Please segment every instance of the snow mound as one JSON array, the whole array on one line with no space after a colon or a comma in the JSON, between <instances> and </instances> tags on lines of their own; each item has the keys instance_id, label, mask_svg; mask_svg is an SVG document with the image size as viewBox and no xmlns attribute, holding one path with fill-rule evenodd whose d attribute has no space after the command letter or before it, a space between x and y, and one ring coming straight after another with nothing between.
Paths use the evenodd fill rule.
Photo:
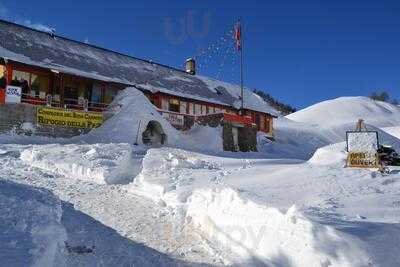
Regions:
<instances>
[{"instance_id":1,"label":"snow mound","mask_svg":"<svg viewBox=\"0 0 400 267\"><path fill-rule=\"evenodd\" d=\"M61 223L62 212L61 203L57 198L48 191L14 183L0 180L0 244L1 242L0 257L2 266L43 266L62 266L62 261L61 253L64 242L67 239L65 230Z\"/></svg>"},{"instance_id":2,"label":"snow mound","mask_svg":"<svg viewBox=\"0 0 400 267\"><path fill-rule=\"evenodd\" d=\"M339 164L344 165L346 161L347 155L346 148L346 144L345 142L341 142L336 144L330 145L317 149L317 150L314 154L309 160L308 162L313 164L316 165L328 165Z\"/></svg>"},{"instance_id":3,"label":"snow mound","mask_svg":"<svg viewBox=\"0 0 400 267\"><path fill-rule=\"evenodd\" d=\"M128 183L132 181L137 170L138 166L132 157L132 149L130 145L126 144L78 144L70 145L51 144L47 145L34 145L22 151L20 158L31 166L40 168L57 174L66 176L75 179L84 180L101 184L107 184Z\"/></svg>"},{"instance_id":4,"label":"snow mound","mask_svg":"<svg viewBox=\"0 0 400 267\"><path fill-rule=\"evenodd\" d=\"M284 214L277 209L259 205L253 202L244 200L234 190L227 188L220 189L207 189L195 191L188 201L187 206L186 221L217 249L221 249L224 253L231 254L231 263L251 264L251 261L270 266L354 266L371 266L370 260L362 242L355 238L329 227L311 221L305 217L293 206Z\"/></svg>"},{"instance_id":5,"label":"snow mound","mask_svg":"<svg viewBox=\"0 0 400 267\"><path fill-rule=\"evenodd\" d=\"M159 149L149 149L142 162L142 171L135 179L134 184L134 190L140 190L141 193L157 201L161 200L167 202L171 205L175 205L186 201L186 197L190 194L192 188L203 186L207 183L207 178L221 167L217 164L201 158L199 154L178 149L165 148ZM198 179L198 177L203 177L203 179Z\"/></svg>"},{"instance_id":6,"label":"snow mound","mask_svg":"<svg viewBox=\"0 0 400 267\"><path fill-rule=\"evenodd\" d=\"M387 127L400 125L400 107L384 102L376 101L366 97L342 97L321 102L289 115L286 117L294 121L312 124L327 125L331 125L349 123L355 124L358 119L364 119L369 124L379 127Z\"/></svg>"},{"instance_id":7,"label":"snow mound","mask_svg":"<svg viewBox=\"0 0 400 267\"><path fill-rule=\"evenodd\" d=\"M142 92L134 88L128 87L118 93L116 97L109 107L111 117L103 123L101 127L93 130L83 138L89 142L96 142L125 143L133 144L137 140L139 144L142 144L142 134L150 121L156 121L160 123L164 131L168 135L168 144L177 144L179 140L179 132L167 121L161 115ZM139 135L137 138L138 128L139 130Z\"/></svg>"},{"instance_id":8,"label":"snow mound","mask_svg":"<svg viewBox=\"0 0 400 267\"><path fill-rule=\"evenodd\" d=\"M205 151L223 151L222 127L212 127L208 126L194 125L191 129L185 132L182 132L182 137L181 139L182 143L182 147L186 148L190 150Z\"/></svg>"},{"instance_id":9,"label":"snow mound","mask_svg":"<svg viewBox=\"0 0 400 267\"><path fill-rule=\"evenodd\" d=\"M176 129L164 118L144 94L140 91L134 88L127 88L119 92L109 108L109 119L105 121L103 125L84 136L77 137L72 140L93 143L125 143L132 144L136 142L142 145L142 135L150 121L157 121L162 127L164 132L167 136L167 145L177 147L184 148L190 150L219 152L223 151L222 132L221 126L215 128L206 126L194 125L190 130L183 132Z\"/></svg>"}]
</instances>

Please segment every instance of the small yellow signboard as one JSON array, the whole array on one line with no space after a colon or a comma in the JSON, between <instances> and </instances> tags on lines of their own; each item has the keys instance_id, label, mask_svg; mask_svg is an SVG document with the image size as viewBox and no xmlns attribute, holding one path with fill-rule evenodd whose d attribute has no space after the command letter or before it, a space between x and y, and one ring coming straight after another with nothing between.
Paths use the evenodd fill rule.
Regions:
<instances>
[{"instance_id":1,"label":"small yellow signboard","mask_svg":"<svg viewBox=\"0 0 400 267\"><path fill-rule=\"evenodd\" d=\"M103 122L103 117L102 113L77 111L56 108L42 107L37 107L37 123L41 125L56 126L68 127L77 128L96 128L100 126Z\"/></svg>"},{"instance_id":2,"label":"small yellow signboard","mask_svg":"<svg viewBox=\"0 0 400 267\"><path fill-rule=\"evenodd\" d=\"M379 163L378 155L377 153L369 152L351 152L348 154L347 165L348 167L352 167L371 168L377 168L380 166Z\"/></svg>"}]
</instances>

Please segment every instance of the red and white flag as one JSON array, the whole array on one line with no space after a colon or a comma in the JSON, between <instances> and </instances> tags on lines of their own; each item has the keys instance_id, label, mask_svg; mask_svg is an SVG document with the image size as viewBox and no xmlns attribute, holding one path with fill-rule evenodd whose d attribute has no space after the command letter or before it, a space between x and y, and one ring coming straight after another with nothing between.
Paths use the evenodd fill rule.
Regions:
<instances>
[{"instance_id":1,"label":"red and white flag","mask_svg":"<svg viewBox=\"0 0 400 267\"><path fill-rule=\"evenodd\" d=\"M240 21L236 24L234 34L234 38L236 43L236 47L237 51L240 51L241 49L241 28Z\"/></svg>"}]
</instances>

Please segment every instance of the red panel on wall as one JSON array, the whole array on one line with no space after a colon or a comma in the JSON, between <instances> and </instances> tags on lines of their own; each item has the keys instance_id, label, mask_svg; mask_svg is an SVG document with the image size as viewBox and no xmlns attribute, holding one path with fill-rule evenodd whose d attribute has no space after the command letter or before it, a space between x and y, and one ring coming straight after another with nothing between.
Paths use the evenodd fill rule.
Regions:
<instances>
[{"instance_id":1,"label":"red panel on wall","mask_svg":"<svg viewBox=\"0 0 400 267\"><path fill-rule=\"evenodd\" d=\"M226 121L240 123L247 125L252 125L252 120L251 116L242 116L234 114L230 114L224 113L224 120Z\"/></svg>"},{"instance_id":2,"label":"red panel on wall","mask_svg":"<svg viewBox=\"0 0 400 267\"><path fill-rule=\"evenodd\" d=\"M0 104L4 104L5 102L5 90L4 89L0 89Z\"/></svg>"}]
</instances>

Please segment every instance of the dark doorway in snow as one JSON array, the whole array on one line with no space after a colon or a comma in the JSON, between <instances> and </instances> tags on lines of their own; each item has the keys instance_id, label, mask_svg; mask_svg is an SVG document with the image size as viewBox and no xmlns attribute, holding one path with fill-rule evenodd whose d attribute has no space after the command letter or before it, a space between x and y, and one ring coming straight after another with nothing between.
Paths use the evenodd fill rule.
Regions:
<instances>
[{"instance_id":1,"label":"dark doorway in snow","mask_svg":"<svg viewBox=\"0 0 400 267\"><path fill-rule=\"evenodd\" d=\"M161 125L158 121L150 121L147 126L145 130L142 134L142 140L144 144L149 145L163 145L165 144L167 140L167 136L164 131Z\"/></svg>"}]
</instances>

